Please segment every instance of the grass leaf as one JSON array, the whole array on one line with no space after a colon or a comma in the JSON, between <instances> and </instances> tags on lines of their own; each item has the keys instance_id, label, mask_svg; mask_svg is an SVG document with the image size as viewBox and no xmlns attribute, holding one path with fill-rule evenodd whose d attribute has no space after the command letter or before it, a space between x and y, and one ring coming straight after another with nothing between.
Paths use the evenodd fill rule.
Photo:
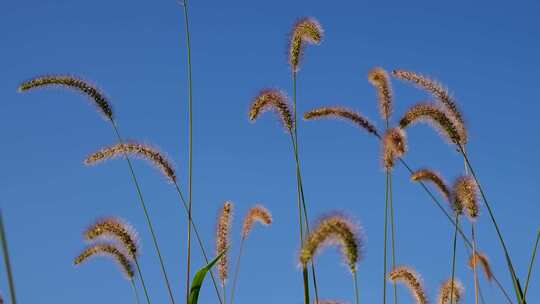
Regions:
<instances>
[{"instance_id":1,"label":"grass leaf","mask_svg":"<svg viewBox=\"0 0 540 304\"><path fill-rule=\"evenodd\" d=\"M225 253L227 249L225 249L217 256L205 266L198 270L193 279L192 284L190 289L190 293L189 297L188 304L197 304L198 300L199 293L202 286L203 281L207 273L217 262Z\"/></svg>"}]
</instances>

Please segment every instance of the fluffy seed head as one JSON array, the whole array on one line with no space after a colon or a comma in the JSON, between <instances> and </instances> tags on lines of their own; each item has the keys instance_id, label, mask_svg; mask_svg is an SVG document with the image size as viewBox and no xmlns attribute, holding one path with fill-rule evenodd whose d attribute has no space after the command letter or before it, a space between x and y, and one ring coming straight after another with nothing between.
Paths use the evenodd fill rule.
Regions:
<instances>
[{"instance_id":1,"label":"fluffy seed head","mask_svg":"<svg viewBox=\"0 0 540 304\"><path fill-rule=\"evenodd\" d=\"M89 241L99 238L108 238L116 240L121 244L132 259L136 259L139 252L138 239L135 230L128 223L121 219L114 217L107 217L99 219L93 224L86 229L83 233L84 238Z\"/></svg>"},{"instance_id":2,"label":"fluffy seed head","mask_svg":"<svg viewBox=\"0 0 540 304\"><path fill-rule=\"evenodd\" d=\"M439 289L437 304L457 304L462 299L464 292L464 288L462 284L459 280L455 279L453 280L450 278L441 285ZM452 303L449 302L452 297Z\"/></svg>"},{"instance_id":3,"label":"fluffy seed head","mask_svg":"<svg viewBox=\"0 0 540 304\"><path fill-rule=\"evenodd\" d=\"M478 191L477 185L473 177L469 176L462 176L458 177L454 183L453 189L453 193L454 199L458 205L465 209L468 216L471 220L475 220L479 214Z\"/></svg>"},{"instance_id":4,"label":"fluffy seed head","mask_svg":"<svg viewBox=\"0 0 540 304\"><path fill-rule=\"evenodd\" d=\"M416 181L428 181L434 184L437 188L443 197L450 203L450 191L446 183L440 174L430 169L424 168L426 169L421 169L413 172L411 176L411 180Z\"/></svg>"},{"instance_id":5,"label":"fluffy seed head","mask_svg":"<svg viewBox=\"0 0 540 304\"><path fill-rule=\"evenodd\" d=\"M480 252L476 252L470 256L468 263L469 267L474 268L477 261L478 262L479 262L481 266L488 281L492 281L493 279L493 273L491 269L489 261L486 255Z\"/></svg>"},{"instance_id":6,"label":"fluffy seed head","mask_svg":"<svg viewBox=\"0 0 540 304\"><path fill-rule=\"evenodd\" d=\"M176 176L173 167L167 158L160 153L160 152L148 145L142 144L135 142L129 142L127 143L120 143L102 148L102 149L95 152L87 157L83 162L87 165L92 165L109 159L118 157L127 154L139 157L147 160L162 172L166 176L169 181L174 182L176 181Z\"/></svg>"},{"instance_id":7,"label":"fluffy seed head","mask_svg":"<svg viewBox=\"0 0 540 304\"><path fill-rule=\"evenodd\" d=\"M456 103L449 93L448 90L436 81L420 74L411 71L401 70L395 70L391 73L397 78L411 82L417 86L427 91L446 108L452 118L455 122L462 140L463 140L463 145L467 140L467 132L462 115L458 108Z\"/></svg>"},{"instance_id":8,"label":"fluffy seed head","mask_svg":"<svg viewBox=\"0 0 540 304\"><path fill-rule=\"evenodd\" d=\"M434 105L429 103L419 103L410 108L402 117L398 124L403 128L405 128L413 123L422 122L429 122L440 131L441 135L450 142L463 145L466 143L466 139L461 136L455 121L445 111Z\"/></svg>"},{"instance_id":9,"label":"fluffy seed head","mask_svg":"<svg viewBox=\"0 0 540 304\"><path fill-rule=\"evenodd\" d=\"M400 127L393 128L387 129L383 136L382 143L382 162L385 170L390 171L393 167L396 159L403 156L407 149L406 138L405 133Z\"/></svg>"},{"instance_id":10,"label":"fluffy seed head","mask_svg":"<svg viewBox=\"0 0 540 304\"><path fill-rule=\"evenodd\" d=\"M375 126L367 119L359 113L349 109L342 107L334 106L329 107L322 107L311 110L303 114L304 120L310 120L322 118L336 118L345 120L349 121L370 133L378 137L379 136Z\"/></svg>"},{"instance_id":11,"label":"fluffy seed head","mask_svg":"<svg viewBox=\"0 0 540 304\"><path fill-rule=\"evenodd\" d=\"M103 93L97 88L85 81L76 77L67 75L47 75L45 76L40 76L24 82L19 85L18 90L20 92L26 91L35 88L53 86L57 86L69 88L77 90L88 96L95 104L100 112L108 119L113 120L113 113L111 105Z\"/></svg>"},{"instance_id":12,"label":"fluffy seed head","mask_svg":"<svg viewBox=\"0 0 540 304\"><path fill-rule=\"evenodd\" d=\"M246 238L250 232L254 223L258 222L265 226L270 225L272 221L272 217L270 212L264 206L260 205L256 205L248 210L248 211L244 218L242 228L241 234L242 238Z\"/></svg>"},{"instance_id":13,"label":"fluffy seed head","mask_svg":"<svg viewBox=\"0 0 540 304\"><path fill-rule=\"evenodd\" d=\"M345 262L353 274L356 270L356 264L361 257L360 252L362 243L358 235L358 230L354 224L343 215L329 215L321 218L316 226L305 240L300 251L299 258L300 264L305 265L322 249L330 245L339 245Z\"/></svg>"},{"instance_id":14,"label":"fluffy seed head","mask_svg":"<svg viewBox=\"0 0 540 304\"><path fill-rule=\"evenodd\" d=\"M389 77L386 71L379 67L375 67L369 71L368 75L368 79L371 84L376 88L378 97L379 110L381 115L384 120L389 119L392 111L392 94Z\"/></svg>"},{"instance_id":15,"label":"fluffy seed head","mask_svg":"<svg viewBox=\"0 0 540 304\"><path fill-rule=\"evenodd\" d=\"M134 275L133 267L131 263L122 250L116 247L115 245L107 243L98 243L89 246L82 251L74 260L74 264L78 265L86 261L91 257L96 256L107 256L113 258L117 262L120 267L122 271L128 279L132 279Z\"/></svg>"},{"instance_id":16,"label":"fluffy seed head","mask_svg":"<svg viewBox=\"0 0 540 304\"><path fill-rule=\"evenodd\" d=\"M302 57L306 43L318 45L322 41L323 31L321 25L314 19L309 17L305 17L298 20L294 25L292 29L290 34L289 45L289 63L291 67L292 72L294 73L298 72L300 59Z\"/></svg>"},{"instance_id":17,"label":"fluffy seed head","mask_svg":"<svg viewBox=\"0 0 540 304\"><path fill-rule=\"evenodd\" d=\"M427 297L424 290L420 276L412 268L405 266L396 266L388 275L389 280L402 283L409 289L417 304L427 304L428 302Z\"/></svg>"},{"instance_id":18,"label":"fluffy seed head","mask_svg":"<svg viewBox=\"0 0 540 304\"><path fill-rule=\"evenodd\" d=\"M279 90L275 89L262 89L259 93L253 100L248 113L250 121L255 121L261 113L268 110L272 110L276 112L280 118L285 129L289 132L293 129L294 121L291 112L289 108L288 99L284 93Z\"/></svg>"},{"instance_id":19,"label":"fluffy seed head","mask_svg":"<svg viewBox=\"0 0 540 304\"><path fill-rule=\"evenodd\" d=\"M232 217L232 211L233 207L232 202L226 201L223 205L219 213L217 224L216 233L216 255L217 255L224 251L229 246L230 240L230 232ZM219 277L223 286L228 276L228 255L226 252L220 259L217 264L218 272Z\"/></svg>"}]
</instances>

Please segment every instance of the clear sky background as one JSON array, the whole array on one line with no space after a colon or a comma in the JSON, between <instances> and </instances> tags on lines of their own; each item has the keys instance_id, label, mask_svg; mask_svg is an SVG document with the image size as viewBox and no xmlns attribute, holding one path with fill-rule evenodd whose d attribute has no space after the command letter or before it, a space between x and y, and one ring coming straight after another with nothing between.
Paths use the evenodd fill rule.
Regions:
<instances>
[{"instance_id":1,"label":"clear sky background","mask_svg":"<svg viewBox=\"0 0 540 304\"><path fill-rule=\"evenodd\" d=\"M274 117L265 114L255 125L247 121L247 107L260 88L270 86L292 91L286 56L287 34L297 17L315 16L326 30L323 45L307 48L299 74L299 112L327 104L340 104L359 110L380 126L374 90L367 81L367 71L375 66L410 69L433 76L447 85L459 102L470 132L468 151L493 206L520 278L524 281L535 234L539 227L538 182L538 119L539 32L538 1L338 1L194 1L190 3L192 35L194 94L194 215L208 248L212 249L216 212L225 199L235 203L232 252L235 256L242 216L251 205L261 201L273 212L274 224L268 228L256 227L247 242L237 290L237 303L302 303L301 273L297 266L298 235L294 165L288 137ZM75 269L71 259L84 247L80 232L100 215L122 216L138 229L142 245L141 263L154 303L166 303L167 297L149 235L125 161L119 160L88 168L82 164L83 157L103 145L114 143L113 131L82 95L53 88L22 94L15 92L20 81L46 73L74 73L97 84L108 94L115 110L118 123L125 136L158 146L174 161L182 188L187 186L187 94L185 37L181 7L177 1L63 1L9 0L0 2L1 53L0 60L0 128L2 132L0 203L5 217L19 303L128 303L133 301L130 287L109 260L98 258ZM384 173L380 166L378 142L364 132L340 121L300 122L299 129L305 191L312 220L332 210L342 210L360 222L365 234L365 255L358 267L361 303L381 303L382 235L384 208ZM417 184L411 183L403 167L397 166L394 181L398 263L410 265L422 274L429 295L434 302L439 284L450 276L452 227ZM185 283L185 217L173 189L156 170L137 160L135 166L157 231L178 303L182 302ZM449 182L463 171L462 158L431 129L422 124L408 129L409 151L405 157L413 167L428 166L441 171ZM336 249L325 251L318 260L320 297L353 301L351 278ZM488 254L495 272L510 293L511 286L503 255L484 208L478 223L480 249ZM393 80L395 99L394 123L410 105L429 96L409 85ZM459 242L457 276L466 286L465 304L473 301L472 273L466 266L467 252ZM505 303L498 289L480 278L486 303ZM540 275L537 270L531 282L530 303L540 300ZM203 287L200 303L217 303L209 280ZM400 303L412 303L407 291L400 286ZM193 264L196 269L204 264L195 246ZM7 285L2 265L0 288L7 297Z\"/></svg>"}]
</instances>

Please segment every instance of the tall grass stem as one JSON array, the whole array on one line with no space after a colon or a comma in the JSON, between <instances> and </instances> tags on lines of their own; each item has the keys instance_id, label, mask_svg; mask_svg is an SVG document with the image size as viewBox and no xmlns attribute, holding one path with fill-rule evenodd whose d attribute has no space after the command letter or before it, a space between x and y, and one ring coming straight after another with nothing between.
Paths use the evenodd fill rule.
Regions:
<instances>
[{"instance_id":1,"label":"tall grass stem","mask_svg":"<svg viewBox=\"0 0 540 304\"><path fill-rule=\"evenodd\" d=\"M14 284L13 273L9 256L9 251L8 249L6 233L3 220L3 214L0 208L0 235L4 260L4 264L5 264L10 294L11 303L16 304L16 296Z\"/></svg>"}]
</instances>

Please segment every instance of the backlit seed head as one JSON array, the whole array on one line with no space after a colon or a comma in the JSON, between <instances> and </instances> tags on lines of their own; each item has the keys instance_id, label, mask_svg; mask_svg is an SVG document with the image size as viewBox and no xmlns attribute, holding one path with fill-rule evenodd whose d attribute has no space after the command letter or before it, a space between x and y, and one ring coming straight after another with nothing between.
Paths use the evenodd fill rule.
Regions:
<instances>
[{"instance_id":1,"label":"backlit seed head","mask_svg":"<svg viewBox=\"0 0 540 304\"><path fill-rule=\"evenodd\" d=\"M285 129L289 132L291 132L294 126L294 121L291 112L289 108L288 99L284 93L276 89L262 89L259 93L253 100L249 110L248 116L250 121L255 121L261 113L270 110L274 111L279 117Z\"/></svg>"},{"instance_id":2,"label":"backlit seed head","mask_svg":"<svg viewBox=\"0 0 540 304\"><path fill-rule=\"evenodd\" d=\"M464 288L462 284L459 280L455 279L453 280L450 278L441 285L439 291L438 297L437 304L456 304L462 299L464 292ZM450 302L452 298L452 303Z\"/></svg>"},{"instance_id":3,"label":"backlit seed head","mask_svg":"<svg viewBox=\"0 0 540 304\"><path fill-rule=\"evenodd\" d=\"M412 268L405 266L396 266L388 275L389 280L396 282L399 282L405 285L410 291L415 300L415 304L427 304L428 302L426 294L419 274L415 272Z\"/></svg>"},{"instance_id":4,"label":"backlit seed head","mask_svg":"<svg viewBox=\"0 0 540 304\"><path fill-rule=\"evenodd\" d=\"M475 266L478 267L476 263L479 262L479 264L483 270L487 280L492 282L493 278L493 273L491 269L489 261L486 255L483 253L477 251L476 253L472 254L471 255L468 262L469 267L474 268Z\"/></svg>"},{"instance_id":5,"label":"backlit seed head","mask_svg":"<svg viewBox=\"0 0 540 304\"><path fill-rule=\"evenodd\" d=\"M421 169L416 171L411 174L411 180L416 181L427 181L433 183L437 188L443 197L449 202L451 196L450 191L446 183L440 174L430 169L424 168L426 169Z\"/></svg>"},{"instance_id":6,"label":"backlit seed head","mask_svg":"<svg viewBox=\"0 0 540 304\"><path fill-rule=\"evenodd\" d=\"M301 58L303 54L306 43L318 45L321 41L323 36L323 31L318 21L314 19L309 17L305 17L298 20L294 25L291 31L289 41L289 63L291 67L292 72L295 73L298 71Z\"/></svg>"},{"instance_id":7,"label":"backlit seed head","mask_svg":"<svg viewBox=\"0 0 540 304\"><path fill-rule=\"evenodd\" d=\"M328 107L322 107L313 109L303 114L304 120L310 120L324 118L336 118L351 122L355 125L378 137L380 136L377 131L375 126L366 118L359 113L349 109L343 107L335 106Z\"/></svg>"},{"instance_id":8,"label":"backlit seed head","mask_svg":"<svg viewBox=\"0 0 540 304\"><path fill-rule=\"evenodd\" d=\"M478 191L477 185L473 177L469 176L461 176L456 179L453 188L453 195L457 205L458 205L465 209L468 216L471 220L475 220L479 214Z\"/></svg>"},{"instance_id":9,"label":"backlit seed head","mask_svg":"<svg viewBox=\"0 0 540 304\"><path fill-rule=\"evenodd\" d=\"M119 218L113 217L105 217L99 219L84 231L83 235L86 240L91 241L98 238L111 239L115 240L122 244L125 250L129 255L131 259L136 259L139 252L139 250L137 234L130 224Z\"/></svg>"},{"instance_id":10,"label":"backlit seed head","mask_svg":"<svg viewBox=\"0 0 540 304\"><path fill-rule=\"evenodd\" d=\"M233 204L227 200L223 205L219 213L216 231L216 256L228 248L230 243L230 231L232 219L232 214ZM217 261L218 275L224 287L228 274L228 254L226 253Z\"/></svg>"},{"instance_id":11,"label":"backlit seed head","mask_svg":"<svg viewBox=\"0 0 540 304\"><path fill-rule=\"evenodd\" d=\"M247 214L244 218L242 228L241 234L243 238L246 238L250 232L255 222L258 222L265 226L270 225L272 221L272 217L270 212L264 206L260 205L256 205L248 210Z\"/></svg>"},{"instance_id":12,"label":"backlit seed head","mask_svg":"<svg viewBox=\"0 0 540 304\"><path fill-rule=\"evenodd\" d=\"M393 128L387 129L383 136L382 143L382 160L385 170L390 171L393 167L396 159L402 157L407 150L407 146L405 133L400 127Z\"/></svg>"},{"instance_id":13,"label":"backlit seed head","mask_svg":"<svg viewBox=\"0 0 540 304\"><path fill-rule=\"evenodd\" d=\"M376 88L377 92L379 108L380 113L383 119L389 119L392 111L392 94L389 77L386 71L379 67L375 67L369 71L368 75L368 79L371 84Z\"/></svg>"},{"instance_id":14,"label":"backlit seed head","mask_svg":"<svg viewBox=\"0 0 540 304\"><path fill-rule=\"evenodd\" d=\"M122 251L116 245L107 243L96 243L85 248L74 260L74 264L78 265L86 261L91 257L96 256L107 256L113 258L117 263L122 271L128 279L132 279L134 275L133 267L130 261Z\"/></svg>"}]
</instances>

